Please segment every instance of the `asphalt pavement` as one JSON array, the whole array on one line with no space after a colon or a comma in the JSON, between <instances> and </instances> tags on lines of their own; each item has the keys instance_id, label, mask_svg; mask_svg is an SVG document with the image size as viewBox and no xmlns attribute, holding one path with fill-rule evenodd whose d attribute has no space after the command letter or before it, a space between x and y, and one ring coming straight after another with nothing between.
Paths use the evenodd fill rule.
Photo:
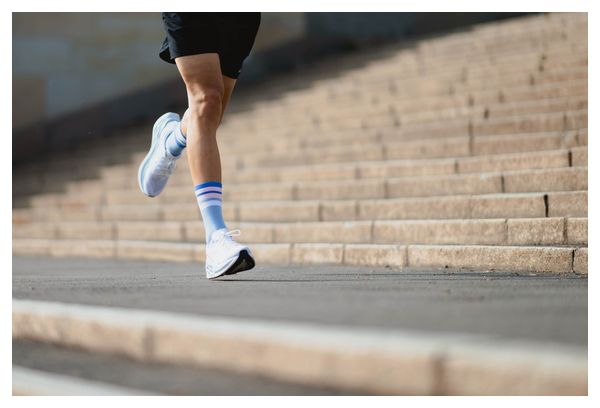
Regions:
<instances>
[{"instance_id":1,"label":"asphalt pavement","mask_svg":"<svg viewBox=\"0 0 600 408\"><path fill-rule=\"evenodd\" d=\"M255 269L215 281L205 280L202 264L89 259L30 257L13 257L13 298L175 312L201 315L234 317L291 322L308 322L317 324L384 329L388 328L411 329L432 332L452 332L495 335L508 338L560 343L587 347L587 278L574 275L565 276L518 273L484 273L450 270L426 270L339 266L288 266L258 265Z\"/></svg>"}]
</instances>

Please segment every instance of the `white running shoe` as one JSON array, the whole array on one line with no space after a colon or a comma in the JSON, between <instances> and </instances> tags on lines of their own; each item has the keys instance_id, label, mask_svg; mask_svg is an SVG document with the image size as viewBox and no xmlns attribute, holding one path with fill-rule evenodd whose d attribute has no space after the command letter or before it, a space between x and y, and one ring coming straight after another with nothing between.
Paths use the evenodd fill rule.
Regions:
<instances>
[{"instance_id":1,"label":"white running shoe","mask_svg":"<svg viewBox=\"0 0 600 408\"><path fill-rule=\"evenodd\" d=\"M179 125L180 119L179 115L175 113L170 112L161 116L154 124L152 134L152 143L149 151L139 167L138 176L139 187L144 194L150 197L154 197L160 194L165 187L176 166L176 161L180 156L174 156L166 149L165 142L166 137L170 134L175 125Z\"/></svg>"},{"instance_id":2,"label":"white running shoe","mask_svg":"<svg viewBox=\"0 0 600 408\"><path fill-rule=\"evenodd\" d=\"M213 279L225 275L229 275L251 269L255 266L255 262L249 247L236 242L230 237L241 235L240 230L227 231L224 227L213 232L206 246L206 275L208 279Z\"/></svg>"}]
</instances>

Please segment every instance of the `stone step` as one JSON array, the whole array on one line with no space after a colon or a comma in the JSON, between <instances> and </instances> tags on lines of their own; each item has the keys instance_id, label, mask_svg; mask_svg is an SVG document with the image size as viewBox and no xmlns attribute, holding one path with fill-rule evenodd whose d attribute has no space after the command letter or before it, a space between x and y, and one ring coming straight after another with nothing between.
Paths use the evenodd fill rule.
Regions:
<instances>
[{"instance_id":1,"label":"stone step","mask_svg":"<svg viewBox=\"0 0 600 408\"><path fill-rule=\"evenodd\" d=\"M115 146L103 153L103 149L93 149L93 155L89 149L81 151L77 156L87 162L92 162L100 164L109 164L114 161L115 155L123 155L123 147L119 146L115 141ZM32 173L37 174L51 170L53 170L52 178L57 178L56 169L69 170L78 169L78 173L81 173L81 160L74 160L72 155L67 155L62 161L54 165L52 169L45 167L33 166ZM239 139L239 133L235 133L236 143L232 146L238 146L242 151L247 152L250 147L257 149L257 144L253 141L250 143L244 143L244 139ZM269 151L272 147L267 143L258 145L259 151ZM227 137L227 127L226 124L222 128L220 138ZM313 143L323 144L324 140L320 133ZM342 134L337 138L341 144L348 141L342 137L346 136L347 131ZM145 143L141 144L139 142L146 139L137 137L137 142L138 148L145 148ZM279 146L279 149L285 150L290 146L282 145L280 140L275 146ZM222 143L222 150L227 151L228 143ZM587 96L587 85L581 88ZM532 103L533 108L541 103L541 102ZM66 175L72 177L72 172L65 172ZM398 137L398 131L394 130L394 136ZM490 106L483 108L483 112L486 108L490 112ZM410 100L411 105L414 105L414 100ZM358 134L364 134L366 131L362 131ZM146 126L143 133L147 133ZM292 138L291 141L297 141L297 139ZM468 109L466 105L463 109ZM308 144L304 140L303 144ZM54 162L59 159L53 159ZM405 110L406 106L401 109ZM497 91L495 94L497 99ZM369 141L368 137L365 141ZM436 101L440 98L435 98ZM281 140L281 137L276 138ZM466 104L466 98L464 103Z\"/></svg>"},{"instance_id":2,"label":"stone step","mask_svg":"<svg viewBox=\"0 0 600 408\"><path fill-rule=\"evenodd\" d=\"M320 125L327 122L325 118L340 115L345 119L350 119L354 116L369 116L368 112L374 110L378 113L385 113L379 109L389 107L401 114L401 119L407 118L406 123L418 122L424 112L430 112L431 116L437 117L436 112L454 107L490 107L503 103L524 103L544 98L558 98L570 96L586 97L577 85L587 82L587 69L585 65L579 68L545 73L522 72L508 76L506 80L494 83L484 82L477 87L465 85L461 79L453 79L445 83L436 84L436 89L431 90L408 87L391 80L383 81L376 90L370 85L364 85L351 91L346 91L348 95L336 95L330 90L320 96L309 94L300 99L263 107L232 118L224 122L223 130L235 132L254 131L264 132L274 128L286 128L290 126L283 119L289 117L292 125L308 126ZM499 89L507 98L497 98ZM538 109L548 109L548 105L542 103ZM411 81L419 83L424 82L419 78ZM566 87L562 92L557 92L558 88ZM516 98L509 97L514 93L520 97ZM318 120L306 121L307 117ZM496 94L495 98L485 97ZM582 60L582 64L586 64L587 60Z\"/></svg>"},{"instance_id":3,"label":"stone step","mask_svg":"<svg viewBox=\"0 0 600 408\"><path fill-rule=\"evenodd\" d=\"M389 395L495 395L510 394L587 395L587 351L581 347L528 340L509 341L499 336L392 329L383 330L302 322L276 322L265 319L249 319L67 303L18 299L12 303L13 339L29 339L76 348L90 352L110 353L145 362L186 365L232 371L300 384L346 389L366 393Z\"/></svg>"},{"instance_id":4,"label":"stone step","mask_svg":"<svg viewBox=\"0 0 600 408\"><path fill-rule=\"evenodd\" d=\"M577 111L549 113L522 116L468 120L464 119L441 120L433 122L401 125L390 123L375 124L371 129L387 129L394 131L395 142L402 142L428 139L432 139L439 143L444 139L465 136L485 136L515 133L554 132L587 128L587 109L577 110ZM268 142L274 138L281 138L282 134L276 131L269 132L265 131L254 135L246 134L247 139L260 146L263 141ZM337 129L326 129L322 132L317 129L313 130L301 130L292 135L286 135L286 137L302 137L309 135L305 145L310 146L310 138L327 137L326 133L332 130L337 132ZM261 157L260 152L246 154L240 158L241 163L256 162L255 156ZM345 130L353 130L362 131L370 129L359 122L354 125L343 125ZM272 157L274 152L265 152L261 156ZM262 162L269 163L263 157ZM279 160L279 156L274 159Z\"/></svg>"},{"instance_id":5,"label":"stone step","mask_svg":"<svg viewBox=\"0 0 600 408\"><path fill-rule=\"evenodd\" d=\"M340 144L350 142L388 147L382 152L376 153L383 147L375 147L371 155L375 157L387 156L382 159L370 160L361 157L356 160L357 164L367 166L363 172L364 176L380 175L384 166L399 167L390 171L390 176L406 175L405 164L417 174L447 174L451 161L466 162L473 161L482 163L482 172L487 170L486 161L513 163L515 167L528 166L526 157L530 155L558 153L546 151L564 148L580 148L577 152L577 163L585 162L587 158L587 128L575 131L489 136L468 139L464 137L452 138L440 143L433 140L411 141L399 143L393 142L396 137L394 130L382 130L378 132L362 132L362 134L336 136ZM283 180L332 179L349 178L355 165L334 160L358 154L354 148L332 147L328 156L331 163L312 163L309 167L302 164L284 163L274 171L266 171L260 168L249 168L239 171L234 156L223 156L223 178L235 182L266 182ZM66 173L63 179L56 173L46 173L43 169L26 175L13 176L18 178L18 183L13 183L13 194L22 196L32 192L41 193L56 186L54 191L92 191L98 187L94 179L73 180L73 171ZM105 188L116 188L137 187L137 179L131 176L132 172L137 172L137 168L145 153L141 152L134 155L129 164L106 166L98 170ZM191 185L185 156L178 163L178 169L169 185ZM318 156L319 148L330 145L317 143L313 146L304 146L299 140L293 145L286 146L288 153L293 149L295 154L302 155L306 150L310 156ZM458 157L444 157L444 148L459 155ZM491 156L477 158L469 157L468 148L474 156ZM500 156L513 153L518 156L512 157ZM427 158L442 156L439 160ZM431 169L430 164L436 167L440 169ZM540 164L545 162L540 156ZM76 160L77 163L81 166L81 160ZM492 165L490 170L498 168ZM422 168L423 172L415 169ZM86 184L92 188L85 188ZM520 159L523 163L517 164Z\"/></svg>"},{"instance_id":6,"label":"stone step","mask_svg":"<svg viewBox=\"0 0 600 408\"><path fill-rule=\"evenodd\" d=\"M451 90L482 90L509 84L529 84L530 75L537 79L537 83L550 82L560 78L570 78L569 74L563 77L562 73L577 71L587 66L587 44L573 44L557 49L553 56L551 51L537 50L526 54L520 53L499 61L486 58L465 63L465 59L449 60L440 61L441 66L433 69L434 63L430 66L411 67L395 65L387 72L365 75L351 73L346 77L341 77L335 82L327 81L320 84L312 84L308 81L296 91L288 89L280 101L289 107L304 104L311 100L317 103L333 98L345 104L357 93L372 92L372 94L385 94L389 89L389 83L394 85L392 89L406 89L399 95L406 97L421 94L442 95ZM275 106L272 102L267 101L257 106L262 108ZM396 72L402 72L403 76L398 76ZM523 58L528 60L519 63ZM555 73L562 75L557 77Z\"/></svg>"},{"instance_id":7,"label":"stone step","mask_svg":"<svg viewBox=\"0 0 600 408\"><path fill-rule=\"evenodd\" d=\"M511 245L560 245L587 246L587 218L582 217L560 218L548 218L492 219L415 220L333 221L285 223L270 223L232 222L227 224L229 229L240 229L243 233L236 241L247 243L315 243L436 244ZM202 221L170 221L158 222L146 221L64 222L59 221L18 224L13 226L13 238L135 240L189 242L206 242Z\"/></svg>"},{"instance_id":8,"label":"stone step","mask_svg":"<svg viewBox=\"0 0 600 408\"><path fill-rule=\"evenodd\" d=\"M587 95L572 95L544 100L529 100L507 103L497 100L482 104L474 97L470 105L467 97L476 91L463 92L462 104L448 107L441 106L437 109L432 109L427 102L419 105L419 98L415 101L381 96L372 97L368 95L355 98L347 104L342 104L335 100L293 109L284 107L277 110L257 113L246 119L238 119L234 122L225 122L222 131L237 134L285 132L294 129L295 133L308 132L313 130L330 131L339 128L369 128L394 124L413 125L434 121L460 118L473 119L493 117L507 117L523 115L583 109L587 106ZM564 80L565 83L587 79L587 70L577 75L571 73L572 79ZM451 100L461 101L461 93L454 93Z\"/></svg>"},{"instance_id":9,"label":"stone step","mask_svg":"<svg viewBox=\"0 0 600 408\"><path fill-rule=\"evenodd\" d=\"M337 146L288 148L287 153L276 154L264 152L250 153L242 158L223 156L223 178L249 171L266 173L283 171L288 167L371 161L379 162L395 160L414 160L449 159L466 160L471 156L475 156L544 151L560 149L566 147L577 147L587 144L587 128L576 131L564 131L512 134L474 137L465 136L426 140L392 141L392 134L382 134L379 138L374 135L372 143L343 145ZM137 174L137 169L146 153L135 154L131 164L126 165L106 167L101 170L101 179L108 180L127 178L131 179L131 174ZM178 162L178 173L185 173L188 168L186 159Z\"/></svg>"},{"instance_id":10,"label":"stone step","mask_svg":"<svg viewBox=\"0 0 600 408\"><path fill-rule=\"evenodd\" d=\"M223 172L223 179L230 183L248 183L335 180L342 180L385 177L396 177L474 173L543 168L569 167L569 155L571 155L573 166L587 166L587 146L568 149L548 150L535 152L517 153L468 157L433 159L408 159L369 161L360 160L350 163L331 163L280 167L275 171L268 171L258 168L251 168L233 172ZM76 192L81 191L90 192L101 189L113 189L138 188L136 179L124 176L129 169L124 169L121 177L106 177L101 180L69 183L66 187L67 192ZM169 180L169 188L176 186L189 186L194 185L188 172L179 169Z\"/></svg>"},{"instance_id":11,"label":"stone step","mask_svg":"<svg viewBox=\"0 0 600 408\"><path fill-rule=\"evenodd\" d=\"M269 264L328 264L389 266L398 268L413 267L459 268L469 270L486 270L537 273L580 273L587 274L587 248L543 246L450 245L353 244L335 243L275 243L253 244L251 248L257 262ZM194 261L205 262L205 248L204 244L154 241L126 240L78 240L13 238L13 255L22 255L132 259L143 259L151 261Z\"/></svg>"},{"instance_id":12,"label":"stone step","mask_svg":"<svg viewBox=\"0 0 600 408\"><path fill-rule=\"evenodd\" d=\"M305 146L320 147L337 143L341 145L350 141L364 143L378 143L382 141L394 141L399 137L405 138L410 136L402 133L399 128L392 127L390 128L382 128L375 132L366 130L352 131L349 135L348 131L334 132L326 138L320 133L308 140L306 137L283 140L279 137L259 144L252 140L251 143L243 142L249 138L240 139L236 133L236 140L235 144L221 143L221 148L225 154L229 151L234 152L229 147L242 150L246 153L251 150L263 153L276 151L289 152L289 148L301 148ZM90 156L89 150L78 153L75 158L71 155L67 156L52 169L40 166L32 166L28 173L18 171L20 182L13 184L13 191L21 194L30 191L39 191L43 184L58 181L62 178L72 179L75 170L78 177L92 177L97 173L93 166L99 166L103 164L110 165L115 154L123 154L122 148L116 146L110 151L102 154L102 150L96 151ZM92 171L89 175L82 171L82 161L88 164L97 163L90 166L84 167ZM231 166L227 167L227 156L224 161L226 169L234 170L238 164L234 159ZM440 136L445 137L452 134L447 129L441 128ZM139 161L146 153L140 153L134 156L134 161ZM145 143L139 143L146 138L138 138L138 148L145 148ZM436 136L432 129L428 129L426 137ZM455 129L465 135L465 127ZM587 84L583 89L587 93ZM44 180L44 175L48 176L48 180ZM538 102L531 106L537 106ZM26 175L29 175L30 183ZM334 139L328 140L331 136ZM132 153L127 153L128 157Z\"/></svg>"},{"instance_id":13,"label":"stone step","mask_svg":"<svg viewBox=\"0 0 600 408\"><path fill-rule=\"evenodd\" d=\"M225 219L232 221L257 222L338 221L396 219L454 219L511 218L576 217L587 217L587 191L571 191L566 192L532 193L514 193L408 198L346 200L260 201L249 201L224 203L223 212ZM192 200L185 204L152 204L95 206L51 207L13 209L13 224L21 224L36 221L197 221L200 216L197 204Z\"/></svg>"},{"instance_id":14,"label":"stone step","mask_svg":"<svg viewBox=\"0 0 600 408\"><path fill-rule=\"evenodd\" d=\"M325 200L424 197L454 195L472 195L526 192L541 192L587 190L587 167L565 167L558 168L516 170L499 172L417 176L367 178L356 180L334 180L258 183L228 184L223 193L223 201L230 202L285 200L299 201L320 199ZM116 189L105 191L101 189L65 194L52 194L33 196L30 200L32 207L81 207L91 205L122 205L159 203L172 204L185 202L193 198L191 187L172 186L158 197L150 198L135 189Z\"/></svg>"}]
</instances>

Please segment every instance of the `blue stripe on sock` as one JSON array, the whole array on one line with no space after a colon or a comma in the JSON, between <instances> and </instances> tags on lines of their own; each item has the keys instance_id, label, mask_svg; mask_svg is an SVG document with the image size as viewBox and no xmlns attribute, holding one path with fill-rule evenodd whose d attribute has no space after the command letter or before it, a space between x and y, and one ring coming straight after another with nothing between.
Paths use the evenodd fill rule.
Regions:
<instances>
[{"instance_id":1,"label":"blue stripe on sock","mask_svg":"<svg viewBox=\"0 0 600 408\"><path fill-rule=\"evenodd\" d=\"M222 187L222 186L221 182L211 181L210 182L206 182L195 186L194 190L198 190L202 188L209 187Z\"/></svg>"},{"instance_id":2,"label":"blue stripe on sock","mask_svg":"<svg viewBox=\"0 0 600 408\"><path fill-rule=\"evenodd\" d=\"M186 147L186 144L183 144L176 138L175 137L175 141L178 146L182 149Z\"/></svg>"},{"instance_id":3,"label":"blue stripe on sock","mask_svg":"<svg viewBox=\"0 0 600 408\"><path fill-rule=\"evenodd\" d=\"M214 193L222 194L222 192L215 190L210 190L203 192L195 194L197 195L195 196L199 197L205 194Z\"/></svg>"}]
</instances>

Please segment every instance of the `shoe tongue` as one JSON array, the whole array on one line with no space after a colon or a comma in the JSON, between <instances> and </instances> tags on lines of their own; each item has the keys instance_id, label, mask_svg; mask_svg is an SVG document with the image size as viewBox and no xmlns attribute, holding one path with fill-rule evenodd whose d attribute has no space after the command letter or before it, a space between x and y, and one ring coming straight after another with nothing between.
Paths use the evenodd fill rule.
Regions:
<instances>
[{"instance_id":1,"label":"shoe tongue","mask_svg":"<svg viewBox=\"0 0 600 408\"><path fill-rule=\"evenodd\" d=\"M212 233L211 238L211 242L215 240L223 237L226 233L227 232L226 229L219 229Z\"/></svg>"}]
</instances>

